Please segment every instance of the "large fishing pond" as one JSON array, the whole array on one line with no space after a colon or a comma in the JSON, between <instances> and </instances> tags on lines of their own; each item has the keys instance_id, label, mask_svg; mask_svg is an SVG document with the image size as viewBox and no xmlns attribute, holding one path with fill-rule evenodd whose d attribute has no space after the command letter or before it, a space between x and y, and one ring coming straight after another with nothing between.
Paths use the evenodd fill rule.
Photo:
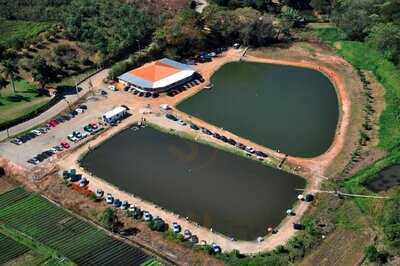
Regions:
<instances>
[{"instance_id":1,"label":"large fishing pond","mask_svg":"<svg viewBox=\"0 0 400 266\"><path fill-rule=\"evenodd\" d=\"M283 152L293 156L306 157L318 156L328 150L334 138L339 116L338 100L334 87L328 78L321 73L310 69L287 66L244 62L233 62L223 66L212 76L211 83L215 86L210 90L204 90L180 104L177 108L187 113L200 118L210 123L224 128L242 137L247 138L257 143Z\"/></svg>"},{"instance_id":2,"label":"large fishing pond","mask_svg":"<svg viewBox=\"0 0 400 266\"><path fill-rule=\"evenodd\" d=\"M128 129L108 140L86 155L81 162L82 166L92 173L125 191L137 195L142 198L190 219L202 225L231 237L244 240L254 240L259 236L264 236L268 226L277 226L285 216L285 211L293 206L298 193L294 188L304 188L305 180L297 176L265 166L258 162L243 158L233 154L175 136L163 133L148 127L140 130Z\"/></svg>"}]
</instances>

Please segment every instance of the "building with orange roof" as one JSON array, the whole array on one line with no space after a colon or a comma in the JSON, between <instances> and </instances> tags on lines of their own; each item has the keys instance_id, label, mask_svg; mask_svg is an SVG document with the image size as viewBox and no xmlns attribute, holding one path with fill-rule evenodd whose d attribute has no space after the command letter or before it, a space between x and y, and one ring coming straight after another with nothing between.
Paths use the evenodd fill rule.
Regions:
<instances>
[{"instance_id":1,"label":"building with orange roof","mask_svg":"<svg viewBox=\"0 0 400 266\"><path fill-rule=\"evenodd\" d=\"M118 77L119 82L127 86L131 86L140 91L162 92L174 88L190 81L194 78L195 70L188 65L165 58L160 60L149 63L125 73Z\"/></svg>"}]
</instances>

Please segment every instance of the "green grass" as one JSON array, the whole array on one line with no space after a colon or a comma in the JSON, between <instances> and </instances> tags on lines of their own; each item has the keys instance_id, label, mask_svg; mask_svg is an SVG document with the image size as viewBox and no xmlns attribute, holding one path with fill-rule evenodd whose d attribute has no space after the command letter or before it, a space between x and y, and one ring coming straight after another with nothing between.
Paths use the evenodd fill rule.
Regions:
<instances>
[{"instance_id":1,"label":"green grass","mask_svg":"<svg viewBox=\"0 0 400 266\"><path fill-rule=\"evenodd\" d=\"M324 27L320 27L314 29L315 34L324 41L331 44L338 41L345 40L346 38L346 36L344 32L337 28Z\"/></svg>"},{"instance_id":2,"label":"green grass","mask_svg":"<svg viewBox=\"0 0 400 266\"><path fill-rule=\"evenodd\" d=\"M11 121L36 110L47 103L52 98L45 96L39 96L36 90L34 85L26 81L21 79L15 81L16 93L14 94L11 84L10 84L5 88L0 90L0 125L6 122Z\"/></svg>"},{"instance_id":3,"label":"green grass","mask_svg":"<svg viewBox=\"0 0 400 266\"><path fill-rule=\"evenodd\" d=\"M140 266L161 266L165 265L155 259L151 259L141 264Z\"/></svg>"},{"instance_id":4,"label":"green grass","mask_svg":"<svg viewBox=\"0 0 400 266\"><path fill-rule=\"evenodd\" d=\"M20 42L29 41L35 39L38 35L40 33L45 31L51 27L53 23L45 22L19 21L0 20L0 44L5 46L10 47L14 46L16 42Z\"/></svg>"},{"instance_id":5,"label":"green grass","mask_svg":"<svg viewBox=\"0 0 400 266\"><path fill-rule=\"evenodd\" d=\"M386 106L384 111L380 117L379 130L379 146L389 151L393 150L399 147L400 143L400 71L395 65L385 58L382 53L365 43L350 41L344 41L345 37L344 33L336 28L315 29L316 34L324 41L334 45L337 49L337 52L345 58L349 62L356 67L365 70L372 71L377 79L385 87L385 100Z\"/></svg>"},{"instance_id":6,"label":"green grass","mask_svg":"<svg viewBox=\"0 0 400 266\"><path fill-rule=\"evenodd\" d=\"M339 43L338 47L340 47L339 52L345 59L360 69L372 71L378 80L385 88L385 101L386 105L384 110L380 117L379 124L379 146L387 150L393 150L399 147L400 143L400 70L392 63L388 60L384 58L383 54L364 43L356 42L344 41Z\"/></svg>"},{"instance_id":7,"label":"green grass","mask_svg":"<svg viewBox=\"0 0 400 266\"><path fill-rule=\"evenodd\" d=\"M387 151L387 155L381 159L361 170L353 176L343 181L337 181L338 185L344 190L351 193L360 194L372 194L364 185L372 180L380 171L389 166L400 163L400 69L396 67L393 63L386 59L383 54L366 43L351 41L346 41L336 28L332 28L328 30L322 29L315 30L315 33L324 41L331 44L337 51L342 56L355 67L364 70L371 71L383 86L385 90L385 108L379 119L379 146ZM391 199L385 200L381 200L369 198L354 198L352 199L360 210L368 219L370 223L380 234L385 236L387 240L400 230L394 228L399 228L399 218L396 212L385 206L398 200L399 191L397 187L383 193ZM338 212L336 218L340 220L341 225L345 227L351 225L352 220L343 212ZM391 240L386 242L390 245L399 240ZM390 217L386 220L381 217ZM388 227L391 231L387 231ZM381 231L385 231L383 235Z\"/></svg>"}]
</instances>

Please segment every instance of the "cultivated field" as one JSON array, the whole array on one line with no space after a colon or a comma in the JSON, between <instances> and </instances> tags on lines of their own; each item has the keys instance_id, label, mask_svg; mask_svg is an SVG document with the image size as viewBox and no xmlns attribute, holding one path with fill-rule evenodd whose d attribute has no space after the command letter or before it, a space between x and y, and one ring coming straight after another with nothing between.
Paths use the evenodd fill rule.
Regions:
<instances>
[{"instance_id":1,"label":"cultivated field","mask_svg":"<svg viewBox=\"0 0 400 266\"><path fill-rule=\"evenodd\" d=\"M78 265L140 265L151 258L141 250L109 236L103 231L76 217L63 209L58 207L42 197L36 194L30 193L21 188L17 188L0 195L0 219L3 223L2 228L6 230L17 231L40 243L58 252L59 254L68 258Z\"/></svg>"}]
</instances>

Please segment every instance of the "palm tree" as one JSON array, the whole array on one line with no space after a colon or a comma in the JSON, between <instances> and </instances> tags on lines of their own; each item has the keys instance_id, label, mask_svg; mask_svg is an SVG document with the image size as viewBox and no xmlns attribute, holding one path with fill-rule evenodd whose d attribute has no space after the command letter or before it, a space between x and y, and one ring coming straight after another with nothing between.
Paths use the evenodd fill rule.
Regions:
<instances>
[{"instance_id":1,"label":"palm tree","mask_svg":"<svg viewBox=\"0 0 400 266\"><path fill-rule=\"evenodd\" d=\"M15 74L19 73L18 72L18 67L15 60L9 59L7 60L6 60L2 63L3 67L3 71L6 77L10 79L12 86L14 94L16 93L16 90L14 82Z\"/></svg>"}]
</instances>

